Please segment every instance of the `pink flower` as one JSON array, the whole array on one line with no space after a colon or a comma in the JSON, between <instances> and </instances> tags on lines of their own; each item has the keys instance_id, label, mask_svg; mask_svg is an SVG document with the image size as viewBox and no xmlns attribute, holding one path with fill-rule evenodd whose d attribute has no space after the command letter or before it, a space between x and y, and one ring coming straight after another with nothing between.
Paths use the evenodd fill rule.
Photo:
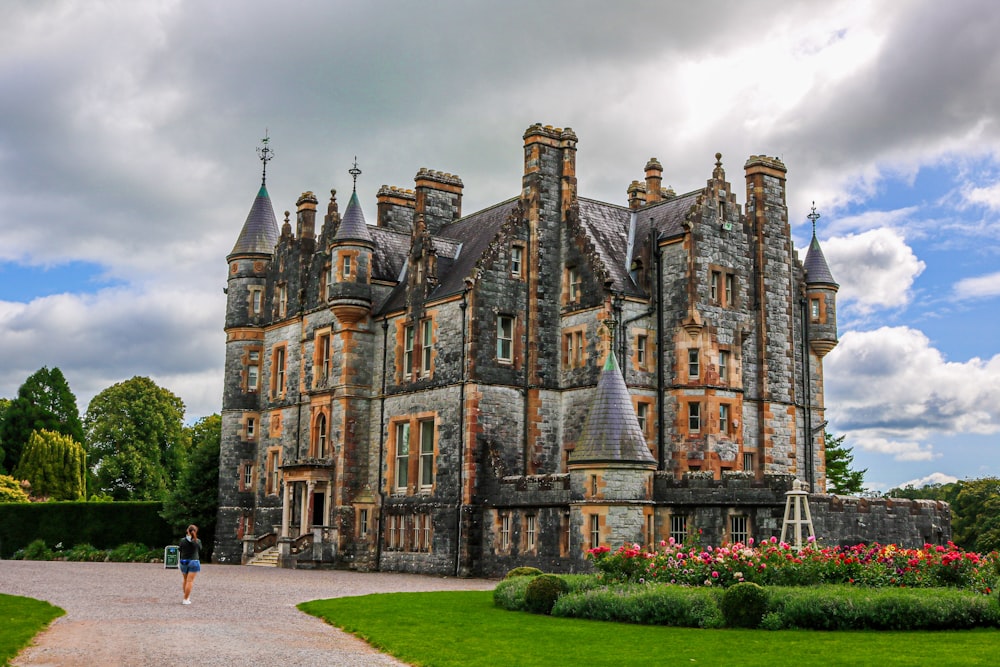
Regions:
<instances>
[{"instance_id":1,"label":"pink flower","mask_svg":"<svg viewBox=\"0 0 1000 667\"><path fill-rule=\"evenodd\" d=\"M661 540L659 544L660 547L665 547L667 546L667 542L665 540ZM673 538L671 538L671 542L670 540L671 546L673 543Z\"/></svg>"},{"instance_id":2,"label":"pink flower","mask_svg":"<svg viewBox=\"0 0 1000 667\"><path fill-rule=\"evenodd\" d=\"M713 578L717 578L719 577L719 573L716 571L712 571L711 575Z\"/></svg>"}]
</instances>

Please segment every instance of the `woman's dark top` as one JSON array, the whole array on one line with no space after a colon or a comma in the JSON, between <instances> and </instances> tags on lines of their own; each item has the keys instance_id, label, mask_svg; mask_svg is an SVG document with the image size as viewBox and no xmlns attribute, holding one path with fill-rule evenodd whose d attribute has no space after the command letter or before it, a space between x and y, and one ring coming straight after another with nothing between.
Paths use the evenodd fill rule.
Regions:
<instances>
[{"instance_id":1,"label":"woman's dark top","mask_svg":"<svg viewBox=\"0 0 1000 667\"><path fill-rule=\"evenodd\" d=\"M181 539L179 546L179 556L181 560L200 560L200 550L202 546L200 539L192 541L186 537Z\"/></svg>"}]
</instances>

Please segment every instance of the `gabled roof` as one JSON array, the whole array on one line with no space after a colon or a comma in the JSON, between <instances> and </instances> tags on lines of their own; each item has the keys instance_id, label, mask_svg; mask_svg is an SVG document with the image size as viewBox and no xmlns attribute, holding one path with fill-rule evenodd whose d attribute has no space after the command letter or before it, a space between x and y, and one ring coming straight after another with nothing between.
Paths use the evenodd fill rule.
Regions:
<instances>
[{"instance_id":1,"label":"gabled roof","mask_svg":"<svg viewBox=\"0 0 1000 667\"><path fill-rule=\"evenodd\" d=\"M833 277L819 243L814 231L803 265L806 272L806 284L827 284L839 287Z\"/></svg>"},{"instance_id":2,"label":"gabled roof","mask_svg":"<svg viewBox=\"0 0 1000 667\"><path fill-rule=\"evenodd\" d=\"M278 239L278 228L272 205L266 188L262 185L254 201L238 238L229 256L244 254L272 254Z\"/></svg>"},{"instance_id":3,"label":"gabled roof","mask_svg":"<svg viewBox=\"0 0 1000 667\"><path fill-rule=\"evenodd\" d=\"M578 197L579 223L612 283L612 290L630 294L639 292L628 273L632 258L626 257L631 213L629 208Z\"/></svg>"},{"instance_id":4,"label":"gabled roof","mask_svg":"<svg viewBox=\"0 0 1000 667\"><path fill-rule=\"evenodd\" d=\"M585 424L576 447L571 453L569 459L569 464L588 463L635 463L655 466L655 461L638 422L629 392L613 352L609 352L605 365L601 372L592 402L588 412Z\"/></svg>"},{"instance_id":5,"label":"gabled roof","mask_svg":"<svg viewBox=\"0 0 1000 667\"><path fill-rule=\"evenodd\" d=\"M348 241L360 241L371 243L372 237L365 219L355 190L352 194L341 221L334 236L333 243Z\"/></svg>"}]
</instances>

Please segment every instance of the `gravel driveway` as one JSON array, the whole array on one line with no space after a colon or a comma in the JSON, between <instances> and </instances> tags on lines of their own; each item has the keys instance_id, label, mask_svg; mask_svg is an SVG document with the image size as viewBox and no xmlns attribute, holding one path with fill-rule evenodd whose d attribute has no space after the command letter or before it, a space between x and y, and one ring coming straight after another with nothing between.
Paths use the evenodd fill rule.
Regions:
<instances>
[{"instance_id":1,"label":"gravel driveway","mask_svg":"<svg viewBox=\"0 0 1000 667\"><path fill-rule=\"evenodd\" d=\"M12 665L27 666L90 667L94 665L130 667L190 664L201 667L264 664L287 665L402 665L399 661L380 653L358 639L297 610L294 605L307 600L374 593L449 590L490 590L496 585L494 581L386 573L360 573L344 571L310 571L228 565L204 565L194 585L191 605L182 605L181 576L178 571L151 564L43 562L0 560L0 592L45 600L66 610L66 615L58 619L15 659Z\"/></svg>"}]
</instances>

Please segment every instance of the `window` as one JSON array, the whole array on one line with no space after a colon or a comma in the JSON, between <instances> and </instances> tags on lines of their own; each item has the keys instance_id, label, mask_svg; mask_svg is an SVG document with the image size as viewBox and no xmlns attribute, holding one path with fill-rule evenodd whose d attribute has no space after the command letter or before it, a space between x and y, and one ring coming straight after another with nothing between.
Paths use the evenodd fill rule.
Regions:
<instances>
[{"instance_id":1,"label":"window","mask_svg":"<svg viewBox=\"0 0 1000 667\"><path fill-rule=\"evenodd\" d=\"M564 359L564 368L572 368L574 364L574 338L573 333L566 333L564 336L564 344L566 351L566 355Z\"/></svg>"},{"instance_id":2,"label":"window","mask_svg":"<svg viewBox=\"0 0 1000 667\"><path fill-rule=\"evenodd\" d=\"M811 320L814 322L820 322L820 299L810 299Z\"/></svg>"},{"instance_id":3,"label":"window","mask_svg":"<svg viewBox=\"0 0 1000 667\"><path fill-rule=\"evenodd\" d=\"M255 438L256 422L255 417L249 417L246 421L246 436L248 440L252 440Z\"/></svg>"},{"instance_id":4,"label":"window","mask_svg":"<svg viewBox=\"0 0 1000 667\"><path fill-rule=\"evenodd\" d=\"M676 545L683 545L687 538L688 531L687 528L687 517L683 515L671 515L670 520L670 538L673 539Z\"/></svg>"},{"instance_id":5,"label":"window","mask_svg":"<svg viewBox=\"0 0 1000 667\"><path fill-rule=\"evenodd\" d=\"M280 463L280 448L272 448L267 451L266 466L266 488L265 490L267 495L278 495L280 487L280 471L279 467Z\"/></svg>"},{"instance_id":6,"label":"window","mask_svg":"<svg viewBox=\"0 0 1000 667\"><path fill-rule=\"evenodd\" d=\"M323 295L325 299L329 299L332 295L332 288L335 282L335 276L333 266L329 264L325 266L324 275L325 291Z\"/></svg>"},{"instance_id":7,"label":"window","mask_svg":"<svg viewBox=\"0 0 1000 667\"><path fill-rule=\"evenodd\" d=\"M317 418L315 423L314 442L314 455L320 458L326 458L327 454L327 420L325 414L321 413Z\"/></svg>"},{"instance_id":8,"label":"window","mask_svg":"<svg viewBox=\"0 0 1000 667\"><path fill-rule=\"evenodd\" d=\"M648 336L644 334L638 334L636 340L636 361L640 368L646 368L647 358Z\"/></svg>"},{"instance_id":9,"label":"window","mask_svg":"<svg viewBox=\"0 0 1000 667\"><path fill-rule=\"evenodd\" d=\"M710 290L710 297L713 302L717 302L720 300L722 285L722 275L720 271L711 271Z\"/></svg>"},{"instance_id":10,"label":"window","mask_svg":"<svg viewBox=\"0 0 1000 667\"><path fill-rule=\"evenodd\" d=\"M395 467L395 487L397 491L406 491L408 484L410 426L409 422L401 422L396 424L395 431L396 464Z\"/></svg>"},{"instance_id":11,"label":"window","mask_svg":"<svg viewBox=\"0 0 1000 667\"><path fill-rule=\"evenodd\" d=\"M420 444L418 470L418 475L421 487L426 488L432 487L434 482L434 420L426 420L420 422L419 429Z\"/></svg>"},{"instance_id":12,"label":"window","mask_svg":"<svg viewBox=\"0 0 1000 667\"><path fill-rule=\"evenodd\" d=\"M388 549L397 549L399 545L398 526L398 520L400 517L394 515L389 517L389 528L387 533Z\"/></svg>"},{"instance_id":13,"label":"window","mask_svg":"<svg viewBox=\"0 0 1000 667\"><path fill-rule=\"evenodd\" d=\"M730 541L733 543L738 543L746 544L749 536L748 531L748 523L746 515L732 515L730 518Z\"/></svg>"},{"instance_id":14,"label":"window","mask_svg":"<svg viewBox=\"0 0 1000 667\"><path fill-rule=\"evenodd\" d=\"M591 548L597 548L600 544L600 516L595 514L590 516L590 538Z\"/></svg>"},{"instance_id":15,"label":"window","mask_svg":"<svg viewBox=\"0 0 1000 667\"><path fill-rule=\"evenodd\" d=\"M250 490L252 487L252 479L253 465L250 463L243 463L243 490Z\"/></svg>"},{"instance_id":16,"label":"window","mask_svg":"<svg viewBox=\"0 0 1000 667\"><path fill-rule=\"evenodd\" d=\"M514 317L507 315L499 315L497 319L497 360L503 362L511 362L513 358L512 350L513 344Z\"/></svg>"},{"instance_id":17,"label":"window","mask_svg":"<svg viewBox=\"0 0 1000 667\"><path fill-rule=\"evenodd\" d=\"M257 391L259 384L259 363L252 363L255 362L259 362L259 352L251 352L250 355L251 362L247 368L247 390L251 392Z\"/></svg>"},{"instance_id":18,"label":"window","mask_svg":"<svg viewBox=\"0 0 1000 667\"><path fill-rule=\"evenodd\" d=\"M505 551L510 548L511 528L511 518L509 512L502 512L500 518L499 549Z\"/></svg>"},{"instance_id":19,"label":"window","mask_svg":"<svg viewBox=\"0 0 1000 667\"><path fill-rule=\"evenodd\" d=\"M251 288L250 292L251 296L251 312L254 316L261 312L262 302L262 295L263 297L262 289L258 288Z\"/></svg>"},{"instance_id":20,"label":"window","mask_svg":"<svg viewBox=\"0 0 1000 667\"><path fill-rule=\"evenodd\" d=\"M722 383L728 383L729 377L729 366L730 352L726 350L720 350L719 353L719 369L718 367L719 378Z\"/></svg>"},{"instance_id":21,"label":"window","mask_svg":"<svg viewBox=\"0 0 1000 667\"><path fill-rule=\"evenodd\" d=\"M287 312L287 285L280 285L278 288L278 317L284 317Z\"/></svg>"},{"instance_id":22,"label":"window","mask_svg":"<svg viewBox=\"0 0 1000 667\"><path fill-rule=\"evenodd\" d=\"M285 346L275 348L273 355L273 376L272 395L276 397L284 393L285 387Z\"/></svg>"},{"instance_id":23,"label":"window","mask_svg":"<svg viewBox=\"0 0 1000 667\"><path fill-rule=\"evenodd\" d=\"M700 432L701 428L700 411L700 403L693 402L688 404L688 429L690 433L695 433Z\"/></svg>"},{"instance_id":24,"label":"window","mask_svg":"<svg viewBox=\"0 0 1000 667\"><path fill-rule=\"evenodd\" d=\"M316 356L314 363L316 366L315 374L317 379L326 380L329 374L331 358L331 336L328 334L324 334L317 337L316 346Z\"/></svg>"},{"instance_id":25,"label":"window","mask_svg":"<svg viewBox=\"0 0 1000 667\"><path fill-rule=\"evenodd\" d=\"M743 453L743 471L754 471L753 458L753 453Z\"/></svg>"},{"instance_id":26,"label":"window","mask_svg":"<svg viewBox=\"0 0 1000 667\"><path fill-rule=\"evenodd\" d=\"M733 307L735 304L735 278L733 274L727 273L725 276L725 303L727 307Z\"/></svg>"},{"instance_id":27,"label":"window","mask_svg":"<svg viewBox=\"0 0 1000 667\"><path fill-rule=\"evenodd\" d=\"M352 256L346 254L342 256L342 267L341 276L343 280L349 280L351 276L352 268Z\"/></svg>"},{"instance_id":28,"label":"window","mask_svg":"<svg viewBox=\"0 0 1000 667\"><path fill-rule=\"evenodd\" d=\"M697 379L700 374L700 370L699 349L688 349L688 375L689 379Z\"/></svg>"},{"instance_id":29,"label":"window","mask_svg":"<svg viewBox=\"0 0 1000 667\"><path fill-rule=\"evenodd\" d=\"M581 294L581 278L578 269L575 267L567 267L568 302L574 303L579 301Z\"/></svg>"},{"instance_id":30,"label":"window","mask_svg":"<svg viewBox=\"0 0 1000 667\"><path fill-rule=\"evenodd\" d=\"M644 436L648 438L648 428L649 410L650 404L645 402L640 402L636 404L637 420Z\"/></svg>"},{"instance_id":31,"label":"window","mask_svg":"<svg viewBox=\"0 0 1000 667\"><path fill-rule=\"evenodd\" d=\"M591 497L597 497L598 493L598 476L595 474L590 477L591 486L590 493Z\"/></svg>"},{"instance_id":32,"label":"window","mask_svg":"<svg viewBox=\"0 0 1000 667\"><path fill-rule=\"evenodd\" d=\"M366 508L362 508L359 513L358 534L360 538L366 538L369 531L369 510Z\"/></svg>"},{"instance_id":33,"label":"window","mask_svg":"<svg viewBox=\"0 0 1000 667\"><path fill-rule=\"evenodd\" d=\"M424 377L429 377L431 370L431 363L433 347L432 336L432 322L429 318L421 323L421 372Z\"/></svg>"},{"instance_id":34,"label":"window","mask_svg":"<svg viewBox=\"0 0 1000 667\"><path fill-rule=\"evenodd\" d=\"M418 523L417 528L419 534L417 539L418 543L418 550L426 552L430 551L431 543L431 516L428 514L422 514L417 516Z\"/></svg>"},{"instance_id":35,"label":"window","mask_svg":"<svg viewBox=\"0 0 1000 667\"><path fill-rule=\"evenodd\" d=\"M522 276L523 255L523 248L517 245L511 246L510 267L510 273L512 277L519 278Z\"/></svg>"},{"instance_id":36,"label":"window","mask_svg":"<svg viewBox=\"0 0 1000 667\"><path fill-rule=\"evenodd\" d=\"M725 434L729 433L729 404L720 404L719 409L719 432Z\"/></svg>"},{"instance_id":37,"label":"window","mask_svg":"<svg viewBox=\"0 0 1000 667\"><path fill-rule=\"evenodd\" d=\"M646 544L655 545L655 537L654 514L646 514L646 533L645 538Z\"/></svg>"},{"instance_id":38,"label":"window","mask_svg":"<svg viewBox=\"0 0 1000 667\"><path fill-rule=\"evenodd\" d=\"M525 515L524 542L524 547L526 551L534 551L537 546L537 518L534 514Z\"/></svg>"},{"instance_id":39,"label":"window","mask_svg":"<svg viewBox=\"0 0 1000 667\"><path fill-rule=\"evenodd\" d=\"M414 336L414 327L410 325L404 328L404 342L403 371L405 376L409 377L413 371L413 358Z\"/></svg>"}]
</instances>

